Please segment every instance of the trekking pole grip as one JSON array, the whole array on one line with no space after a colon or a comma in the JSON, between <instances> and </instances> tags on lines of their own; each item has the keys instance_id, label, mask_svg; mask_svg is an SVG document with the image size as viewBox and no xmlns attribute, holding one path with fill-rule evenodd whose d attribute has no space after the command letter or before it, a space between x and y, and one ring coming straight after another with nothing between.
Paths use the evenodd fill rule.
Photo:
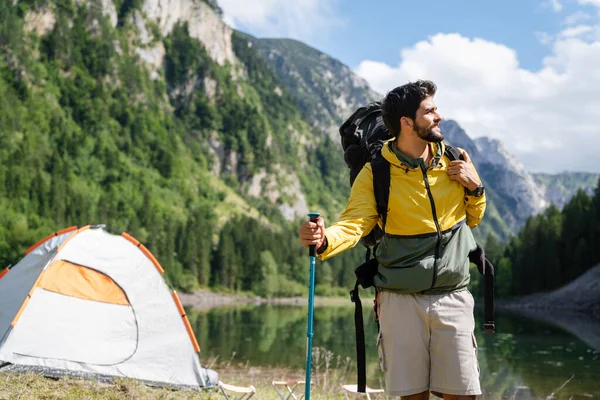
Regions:
<instances>
[{"instance_id":1,"label":"trekking pole grip","mask_svg":"<svg viewBox=\"0 0 600 400\"><path fill-rule=\"evenodd\" d=\"M320 215L320 213L316 212L310 212L309 214L308 212L309 220L312 222L317 223ZM309 248L309 256L314 257L316 256L316 245L310 245Z\"/></svg>"}]
</instances>

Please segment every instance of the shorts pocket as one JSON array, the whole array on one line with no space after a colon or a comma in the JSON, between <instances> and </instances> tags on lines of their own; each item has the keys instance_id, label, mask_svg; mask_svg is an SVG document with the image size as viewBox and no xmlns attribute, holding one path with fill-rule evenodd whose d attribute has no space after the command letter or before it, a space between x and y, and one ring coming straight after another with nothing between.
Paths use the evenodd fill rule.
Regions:
<instances>
[{"instance_id":1,"label":"shorts pocket","mask_svg":"<svg viewBox=\"0 0 600 400\"><path fill-rule=\"evenodd\" d=\"M472 331L471 336L472 336L473 350L473 363L475 371L478 377L479 377L480 371L478 360L478 346L475 334Z\"/></svg>"},{"instance_id":2,"label":"shorts pocket","mask_svg":"<svg viewBox=\"0 0 600 400\"><path fill-rule=\"evenodd\" d=\"M380 367L383 372L386 372L387 370L385 354L383 346L383 336L381 332L379 332L377 338L377 347L379 358Z\"/></svg>"}]
</instances>

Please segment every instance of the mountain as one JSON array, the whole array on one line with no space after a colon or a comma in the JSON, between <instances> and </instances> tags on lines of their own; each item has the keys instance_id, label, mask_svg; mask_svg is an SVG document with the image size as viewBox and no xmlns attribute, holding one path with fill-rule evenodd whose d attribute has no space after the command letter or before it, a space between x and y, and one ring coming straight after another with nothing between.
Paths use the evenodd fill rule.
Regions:
<instances>
[{"instance_id":1,"label":"mountain","mask_svg":"<svg viewBox=\"0 0 600 400\"><path fill-rule=\"evenodd\" d=\"M501 141L484 137L472 140L456 121L449 120L442 122L442 128L447 142L465 149L471 157L485 185L489 200L486 218L491 218L496 227L507 228L501 231L500 237L517 232L525 223L528 217L539 214L551 204L561 208L581 189L592 195L600 175L591 173L564 172L556 175L544 174L533 174L528 172L520 161L506 151ZM499 215L501 222L496 220Z\"/></svg>"},{"instance_id":2,"label":"mountain","mask_svg":"<svg viewBox=\"0 0 600 400\"><path fill-rule=\"evenodd\" d=\"M596 173L574 172L564 172L557 174L552 174L536 173L532 174L534 180L544 193L544 198L546 202L555 204L561 210L578 190L583 190L591 197L594 193L594 189L598 183L600 175Z\"/></svg>"},{"instance_id":3,"label":"mountain","mask_svg":"<svg viewBox=\"0 0 600 400\"><path fill-rule=\"evenodd\" d=\"M447 142L465 149L471 157L485 186L490 199L490 209L496 209L500 217L510 232L516 232L529 216L536 214L544 208L545 202L538 186L522 164L512 156L506 152L500 141L483 138L472 140L460 126L454 120L442 121L441 126Z\"/></svg>"},{"instance_id":4,"label":"mountain","mask_svg":"<svg viewBox=\"0 0 600 400\"><path fill-rule=\"evenodd\" d=\"M351 115L356 108L373 101L379 100L383 97L372 90L364 80L351 71L349 67L337 60L299 41L288 39L258 39L247 35L249 45L256 49L265 61L269 64L297 102L301 110L308 121L334 140L339 141L338 129L345 119Z\"/></svg>"}]
</instances>

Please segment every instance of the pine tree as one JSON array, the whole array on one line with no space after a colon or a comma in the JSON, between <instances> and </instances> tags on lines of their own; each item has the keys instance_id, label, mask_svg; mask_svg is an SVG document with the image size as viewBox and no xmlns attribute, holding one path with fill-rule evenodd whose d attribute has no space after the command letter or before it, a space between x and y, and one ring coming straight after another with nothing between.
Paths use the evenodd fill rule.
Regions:
<instances>
[{"instance_id":1,"label":"pine tree","mask_svg":"<svg viewBox=\"0 0 600 400\"><path fill-rule=\"evenodd\" d=\"M563 271L563 275L567 282L573 280L591 266L590 254L589 247L585 239L590 237L591 222L590 219L591 203L591 199L581 188L563 209L563 220L562 233L564 246L561 250L561 263Z\"/></svg>"},{"instance_id":2,"label":"pine tree","mask_svg":"<svg viewBox=\"0 0 600 400\"><path fill-rule=\"evenodd\" d=\"M269 251L265 250L260 253L260 262L261 268L260 275L256 277L254 291L258 295L269 298L279 293L279 277L277 263Z\"/></svg>"}]
</instances>

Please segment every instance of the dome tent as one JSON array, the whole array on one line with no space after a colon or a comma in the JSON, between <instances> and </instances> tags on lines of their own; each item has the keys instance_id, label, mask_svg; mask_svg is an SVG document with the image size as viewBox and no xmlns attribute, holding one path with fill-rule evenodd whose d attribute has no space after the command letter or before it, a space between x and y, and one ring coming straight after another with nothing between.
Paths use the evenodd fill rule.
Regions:
<instances>
[{"instance_id":1,"label":"dome tent","mask_svg":"<svg viewBox=\"0 0 600 400\"><path fill-rule=\"evenodd\" d=\"M199 347L191 327L175 291L171 291L163 279L164 270L146 247L126 233L112 234L102 225L81 227L71 227L49 236L27 250L26 255L18 264L0 274L0 366L10 369L26 369L49 374L133 378L153 384L197 388L215 385L219 379L216 372L201 368L198 356Z\"/></svg>"}]
</instances>

